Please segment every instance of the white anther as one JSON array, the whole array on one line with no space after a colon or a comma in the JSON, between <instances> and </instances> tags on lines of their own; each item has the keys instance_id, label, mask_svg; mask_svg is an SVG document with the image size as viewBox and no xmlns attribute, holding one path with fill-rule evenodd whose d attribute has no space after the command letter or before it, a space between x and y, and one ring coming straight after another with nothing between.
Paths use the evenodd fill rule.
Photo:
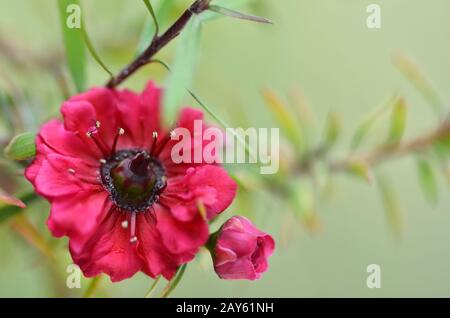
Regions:
<instances>
[{"instance_id":1,"label":"white anther","mask_svg":"<svg viewBox=\"0 0 450 318\"><path fill-rule=\"evenodd\" d=\"M121 223L121 227L124 229L127 229L128 227L128 222L129 221L125 220Z\"/></svg>"},{"instance_id":2,"label":"white anther","mask_svg":"<svg viewBox=\"0 0 450 318\"><path fill-rule=\"evenodd\" d=\"M153 133L153 137L154 139L158 138L158 132L154 131Z\"/></svg>"},{"instance_id":3,"label":"white anther","mask_svg":"<svg viewBox=\"0 0 450 318\"><path fill-rule=\"evenodd\" d=\"M86 136L89 138L91 138L92 134L92 132L88 131L87 133L86 131Z\"/></svg>"},{"instance_id":4,"label":"white anther","mask_svg":"<svg viewBox=\"0 0 450 318\"><path fill-rule=\"evenodd\" d=\"M105 164L108 162L104 159L101 159L99 160L101 164Z\"/></svg>"},{"instance_id":5,"label":"white anther","mask_svg":"<svg viewBox=\"0 0 450 318\"><path fill-rule=\"evenodd\" d=\"M100 121L96 121L95 125L97 129L99 129L101 125Z\"/></svg>"},{"instance_id":6,"label":"white anther","mask_svg":"<svg viewBox=\"0 0 450 318\"><path fill-rule=\"evenodd\" d=\"M125 130L123 128L119 128L118 132L120 136L121 135L124 135L125 134Z\"/></svg>"},{"instance_id":7,"label":"white anther","mask_svg":"<svg viewBox=\"0 0 450 318\"><path fill-rule=\"evenodd\" d=\"M70 167L67 171L71 174L75 174L75 170L71 168Z\"/></svg>"},{"instance_id":8,"label":"white anther","mask_svg":"<svg viewBox=\"0 0 450 318\"><path fill-rule=\"evenodd\" d=\"M134 236L130 238L130 243L136 243L138 239L136 238L138 237Z\"/></svg>"},{"instance_id":9,"label":"white anther","mask_svg":"<svg viewBox=\"0 0 450 318\"><path fill-rule=\"evenodd\" d=\"M176 132L174 131L170 131L170 133L169 133L171 138L174 138L176 136Z\"/></svg>"}]
</instances>

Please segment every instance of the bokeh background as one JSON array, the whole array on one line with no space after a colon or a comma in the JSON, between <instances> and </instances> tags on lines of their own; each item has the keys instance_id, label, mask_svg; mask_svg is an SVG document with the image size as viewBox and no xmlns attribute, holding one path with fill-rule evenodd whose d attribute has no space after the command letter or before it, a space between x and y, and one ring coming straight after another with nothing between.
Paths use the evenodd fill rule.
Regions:
<instances>
[{"instance_id":1,"label":"bokeh background","mask_svg":"<svg viewBox=\"0 0 450 318\"><path fill-rule=\"evenodd\" d=\"M338 157L347 153L351 137L362 118L395 92L404 96L409 108L406 138L423 134L436 125L436 117L427 101L392 63L392 57L400 53L414 60L439 93L444 103L450 101L450 2L445 0L256 0L243 11L266 16L274 21L274 25L263 25L225 18L212 21L203 27L199 60L192 85L212 109L233 126L274 127L278 126L261 95L261 89L269 87L287 100L291 91L301 91L315 117L311 124L320 132L328 113L334 110L342 120L342 135L334 153ZM450 205L449 186L440 170L436 170L440 200L433 206L427 203L419 186L415 157L408 156L382 164L377 170L388 176L401 205L402 233L394 233L376 187L344 174L334 177L331 197L316 202L321 228L313 233L299 221L284 200L271 195L270 191L255 190L242 195L226 213L249 214L259 227L273 234L277 242L277 249L270 261L271 268L258 282L222 281L214 273L208 256L204 255L188 266L185 277L173 295L179 297L431 297L450 296ZM16 133L36 130L42 122L57 115L62 98L61 91L45 63L62 66L67 77L56 0L0 0L0 89L15 93L21 123L12 126L5 117L0 120L0 138L3 143ZM43 202L31 205L24 213L54 248L58 256L58 265L53 265L15 230L13 220L0 224L0 296L36 297L81 296L80 290L65 290L65 268L70 262L65 239L51 239L44 223L50 207ZM104 62L116 72L132 58L148 14L142 1L108 0L90 0L83 3L88 32ZM143 297L152 281L142 273L115 285L104 279L96 296ZM148 66L122 86L140 90L149 77L164 85L167 74L161 66ZM374 31L366 27L366 8L372 2L382 7L382 28ZM108 75L88 56L88 86L104 84ZM380 289L368 289L366 267L373 263L381 265L382 281ZM3 184L8 183L15 191L29 187L25 182L0 175ZM368 150L385 131L382 123L365 146ZM172 44L160 55L170 62L176 44ZM190 1L177 0L179 8L172 13L172 20ZM186 96L186 104L196 104ZM84 289L89 282L83 279Z\"/></svg>"}]
</instances>

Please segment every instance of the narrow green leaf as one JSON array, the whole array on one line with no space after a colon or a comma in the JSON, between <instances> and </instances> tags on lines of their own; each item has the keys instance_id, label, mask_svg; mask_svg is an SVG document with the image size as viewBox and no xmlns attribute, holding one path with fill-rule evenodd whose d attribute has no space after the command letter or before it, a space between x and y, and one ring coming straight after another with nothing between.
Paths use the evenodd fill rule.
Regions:
<instances>
[{"instance_id":1,"label":"narrow green leaf","mask_svg":"<svg viewBox=\"0 0 450 318\"><path fill-rule=\"evenodd\" d=\"M384 114L389 110L397 98L396 97L390 98L387 102L383 104L373 112L368 115L362 122L358 127L352 139L351 146L351 150L356 150L360 146L367 136L370 130L373 126L381 117Z\"/></svg>"},{"instance_id":2,"label":"narrow green leaf","mask_svg":"<svg viewBox=\"0 0 450 318\"><path fill-rule=\"evenodd\" d=\"M294 213L306 227L310 232L314 233L320 230L321 226L316 209L316 206L314 190L312 184L308 181L299 179L289 183L289 200L294 209Z\"/></svg>"},{"instance_id":3,"label":"narrow green leaf","mask_svg":"<svg viewBox=\"0 0 450 318\"><path fill-rule=\"evenodd\" d=\"M392 109L390 126L389 141L392 142L396 142L400 140L403 136L405 131L407 114L407 106L405 101L403 98L399 98L394 105L393 109Z\"/></svg>"},{"instance_id":4,"label":"narrow green leaf","mask_svg":"<svg viewBox=\"0 0 450 318\"><path fill-rule=\"evenodd\" d=\"M389 181L385 178L381 176L377 176L377 182L381 197L386 213L389 225L396 236L400 236L402 234L404 227L404 213L402 207L401 207L396 194L394 190Z\"/></svg>"},{"instance_id":5,"label":"narrow green leaf","mask_svg":"<svg viewBox=\"0 0 450 318\"><path fill-rule=\"evenodd\" d=\"M405 77L408 80L413 84L424 97L433 108L437 114L441 114L445 108L441 97L436 90L425 76L422 71L416 63L410 57L400 54L394 55L393 62L394 64Z\"/></svg>"},{"instance_id":6,"label":"narrow green leaf","mask_svg":"<svg viewBox=\"0 0 450 318\"><path fill-rule=\"evenodd\" d=\"M18 135L13 138L7 146L4 151L5 155L8 159L15 160L24 160L29 159L35 156L36 151L35 140L35 134L27 132Z\"/></svg>"},{"instance_id":7,"label":"narrow green leaf","mask_svg":"<svg viewBox=\"0 0 450 318\"><path fill-rule=\"evenodd\" d=\"M162 298L166 298L173 292L180 282L182 278L184 275L187 265L188 264L184 264L180 266L175 277L171 280L163 291L161 297Z\"/></svg>"},{"instance_id":8,"label":"narrow green leaf","mask_svg":"<svg viewBox=\"0 0 450 318\"><path fill-rule=\"evenodd\" d=\"M195 101L215 120L224 128L232 128L221 118L207 105L190 89L186 88L186 90ZM253 161L257 161L256 151L248 145L242 137L241 135L237 134L235 130L229 130L232 134L237 140L240 145L244 148L246 152ZM154 62L159 64L166 68L171 73L171 67L165 62L161 60L154 59L150 62Z\"/></svg>"},{"instance_id":9,"label":"narrow green leaf","mask_svg":"<svg viewBox=\"0 0 450 318\"><path fill-rule=\"evenodd\" d=\"M419 180L422 190L426 198L431 205L436 206L438 199L438 187L433 170L431 165L428 161L423 158L419 158L417 163Z\"/></svg>"},{"instance_id":10,"label":"narrow green leaf","mask_svg":"<svg viewBox=\"0 0 450 318\"><path fill-rule=\"evenodd\" d=\"M329 114L327 121L325 133L324 142L325 147L329 149L335 145L339 137L341 130L341 124L338 115L333 112Z\"/></svg>"},{"instance_id":11,"label":"narrow green leaf","mask_svg":"<svg viewBox=\"0 0 450 318\"><path fill-rule=\"evenodd\" d=\"M250 2L253 2L250 0L213 0L211 5L220 6L225 6L228 8L233 9L237 9L247 7ZM201 14L202 21L209 21L224 17L224 15L210 10L207 10Z\"/></svg>"},{"instance_id":12,"label":"narrow green leaf","mask_svg":"<svg viewBox=\"0 0 450 318\"><path fill-rule=\"evenodd\" d=\"M373 179L373 173L370 166L363 160L359 159L353 159L348 163L348 167L347 172L351 173L353 175L361 178L365 180L370 184L372 183Z\"/></svg>"},{"instance_id":13,"label":"narrow green leaf","mask_svg":"<svg viewBox=\"0 0 450 318\"><path fill-rule=\"evenodd\" d=\"M164 0L159 2L158 8L153 11L155 16L150 18L146 19L138 44L137 49L135 54L136 56L140 54L148 47L152 40L155 34L157 33L159 26L164 25L169 18L171 13L176 6L176 1L172 0ZM158 22L158 29L156 26L154 19ZM145 0L143 1L149 1Z\"/></svg>"},{"instance_id":14,"label":"narrow green leaf","mask_svg":"<svg viewBox=\"0 0 450 318\"><path fill-rule=\"evenodd\" d=\"M13 205L8 205L0 207L0 224L6 221L24 210L23 208ZM18 198L21 202L23 202L27 206L37 199L38 197L35 193L31 192L23 195Z\"/></svg>"},{"instance_id":15,"label":"narrow green leaf","mask_svg":"<svg viewBox=\"0 0 450 318\"><path fill-rule=\"evenodd\" d=\"M83 38L85 44L88 50L92 57L100 66L110 77L113 77L113 74L106 65L101 59L99 55L95 49L89 36L85 26L84 20L82 20L82 26L81 31Z\"/></svg>"},{"instance_id":16,"label":"narrow green leaf","mask_svg":"<svg viewBox=\"0 0 450 318\"><path fill-rule=\"evenodd\" d=\"M0 89L0 102L1 118L4 125L8 127L8 131L14 131L14 121L15 123L13 112L12 113L13 102L12 97L8 95Z\"/></svg>"},{"instance_id":17,"label":"narrow green leaf","mask_svg":"<svg viewBox=\"0 0 450 318\"><path fill-rule=\"evenodd\" d=\"M267 105L278 121L282 126L287 136L294 145L296 150L300 152L304 151L304 138L302 130L294 119L294 117L291 113L287 107L283 102L273 91L269 89L265 89L262 93Z\"/></svg>"},{"instance_id":18,"label":"narrow green leaf","mask_svg":"<svg viewBox=\"0 0 450 318\"><path fill-rule=\"evenodd\" d=\"M160 281L161 277L161 275L159 276L155 279L147 293L146 293L144 297L147 298L151 298L151 297L153 294Z\"/></svg>"},{"instance_id":19,"label":"narrow green leaf","mask_svg":"<svg viewBox=\"0 0 450 318\"><path fill-rule=\"evenodd\" d=\"M103 275L100 274L91 279L89 284L86 290L83 295L83 298L90 298L94 296L95 292L99 289L103 276Z\"/></svg>"},{"instance_id":20,"label":"narrow green leaf","mask_svg":"<svg viewBox=\"0 0 450 318\"><path fill-rule=\"evenodd\" d=\"M251 21L260 23L273 24L271 23L273 22L268 19L262 17L245 14L234 10L225 8L217 5L209 5L208 9L219 14L239 19Z\"/></svg>"},{"instance_id":21,"label":"narrow green leaf","mask_svg":"<svg viewBox=\"0 0 450 318\"><path fill-rule=\"evenodd\" d=\"M223 127L226 128L232 128L221 118L208 106L194 93L190 90L188 89L187 91L196 102L213 118ZM241 135L237 133L234 129L230 130L229 130L234 137L235 137L238 142L244 149L246 153L252 161L258 162L255 150L243 139Z\"/></svg>"},{"instance_id":22,"label":"narrow green leaf","mask_svg":"<svg viewBox=\"0 0 450 318\"><path fill-rule=\"evenodd\" d=\"M82 25L81 8L79 4L79 0L58 0L59 10L63 39L68 67L73 81L78 92L85 91L86 75L85 50L83 36L81 31Z\"/></svg>"},{"instance_id":23,"label":"narrow green leaf","mask_svg":"<svg viewBox=\"0 0 450 318\"><path fill-rule=\"evenodd\" d=\"M147 8L152 18L154 27L155 29L154 33L154 37L158 35L159 33L159 25L155 12L151 3L150 0L143 0L143 1Z\"/></svg>"},{"instance_id":24,"label":"narrow green leaf","mask_svg":"<svg viewBox=\"0 0 450 318\"><path fill-rule=\"evenodd\" d=\"M21 200L7 193L1 189L0 190L0 203L21 208L25 208L27 206Z\"/></svg>"},{"instance_id":25,"label":"narrow green leaf","mask_svg":"<svg viewBox=\"0 0 450 318\"><path fill-rule=\"evenodd\" d=\"M164 95L164 119L169 125L173 124L175 116L181 105L181 102L186 90L186 87L190 87L190 85L195 67L201 28L201 20L195 15L188 23L183 33L181 34L178 46L176 52L171 74L169 76L167 84L166 92Z\"/></svg>"}]
</instances>

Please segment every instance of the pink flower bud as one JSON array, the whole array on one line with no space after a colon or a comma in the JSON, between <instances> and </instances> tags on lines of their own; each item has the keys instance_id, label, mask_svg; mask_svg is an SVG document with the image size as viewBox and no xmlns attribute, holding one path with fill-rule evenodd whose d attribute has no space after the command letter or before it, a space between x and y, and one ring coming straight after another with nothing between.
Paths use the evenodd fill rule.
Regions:
<instances>
[{"instance_id":1,"label":"pink flower bud","mask_svg":"<svg viewBox=\"0 0 450 318\"><path fill-rule=\"evenodd\" d=\"M213 250L214 265L216 273L223 279L242 279L255 280L260 278L263 272L268 269L268 257L272 255L275 247L274 239L270 235L259 230L246 218L241 216L237 216L228 220L218 232Z\"/></svg>"}]
</instances>

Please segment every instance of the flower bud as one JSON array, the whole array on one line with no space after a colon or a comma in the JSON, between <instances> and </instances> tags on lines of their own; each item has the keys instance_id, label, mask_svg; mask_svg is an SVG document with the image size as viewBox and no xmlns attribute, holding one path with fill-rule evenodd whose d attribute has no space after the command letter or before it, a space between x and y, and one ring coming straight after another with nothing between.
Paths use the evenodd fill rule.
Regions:
<instances>
[{"instance_id":1,"label":"flower bud","mask_svg":"<svg viewBox=\"0 0 450 318\"><path fill-rule=\"evenodd\" d=\"M255 280L260 278L263 272L268 269L268 259L273 253L275 246L274 240L270 235L259 230L246 218L241 216L237 216L228 220L217 233L212 235L209 244L213 257L215 270L219 277L223 279L242 279Z\"/></svg>"}]
</instances>

